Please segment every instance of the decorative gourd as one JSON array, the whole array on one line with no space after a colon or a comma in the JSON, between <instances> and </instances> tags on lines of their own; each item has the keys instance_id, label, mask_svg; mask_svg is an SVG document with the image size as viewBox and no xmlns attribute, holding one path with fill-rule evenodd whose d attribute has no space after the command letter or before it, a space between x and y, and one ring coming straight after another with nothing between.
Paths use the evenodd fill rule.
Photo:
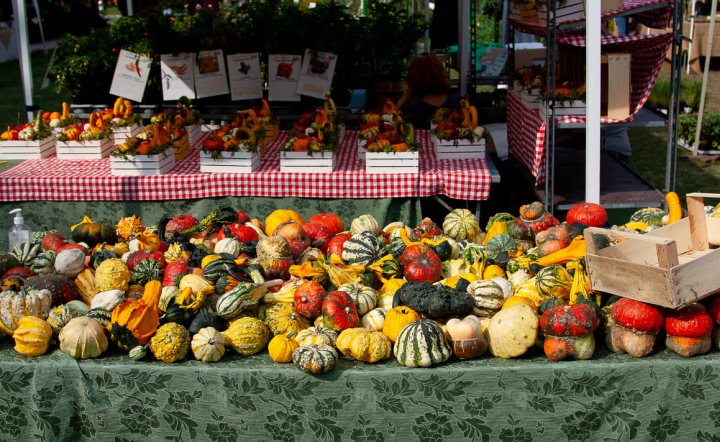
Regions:
<instances>
[{"instance_id":1,"label":"decorative gourd","mask_svg":"<svg viewBox=\"0 0 720 442\"><path fill-rule=\"evenodd\" d=\"M385 310L382 308L376 308L371 310L367 313L361 317L361 326L371 331L381 331L382 333L385 319Z\"/></svg>"},{"instance_id":2,"label":"decorative gourd","mask_svg":"<svg viewBox=\"0 0 720 442\"><path fill-rule=\"evenodd\" d=\"M275 362L284 363L292 362L293 353L300 345L291 337L294 336L294 331L289 334L278 334L271 339L268 345L268 351L270 358Z\"/></svg>"},{"instance_id":3,"label":"decorative gourd","mask_svg":"<svg viewBox=\"0 0 720 442\"><path fill-rule=\"evenodd\" d=\"M202 290L208 287L212 287L212 284L200 275L188 274L183 276L180 280L178 287L181 291L186 288L190 288L194 294L198 293Z\"/></svg>"},{"instance_id":4,"label":"decorative gourd","mask_svg":"<svg viewBox=\"0 0 720 442\"><path fill-rule=\"evenodd\" d=\"M473 315L469 315L462 319L453 318L447 321L445 328L449 336L453 351L456 357L463 359L469 359L478 357L485 353L488 345L484 335L480 319Z\"/></svg>"},{"instance_id":5,"label":"decorative gourd","mask_svg":"<svg viewBox=\"0 0 720 442\"><path fill-rule=\"evenodd\" d=\"M353 328L358 326L360 322L355 303L351 297L347 293L340 291L334 291L327 294L322 305L322 311L323 325L337 331L341 331L348 328Z\"/></svg>"},{"instance_id":6,"label":"decorative gourd","mask_svg":"<svg viewBox=\"0 0 720 442\"><path fill-rule=\"evenodd\" d=\"M86 317L93 319L99 323L104 329L110 332L111 324L111 311L101 308L95 308L88 311L85 316Z\"/></svg>"},{"instance_id":7,"label":"decorative gourd","mask_svg":"<svg viewBox=\"0 0 720 442\"><path fill-rule=\"evenodd\" d=\"M310 240L303 229L304 225L293 221L290 221L279 226L276 230L274 234L276 236L284 237L288 242L291 254L294 259L298 259L304 250L310 247Z\"/></svg>"},{"instance_id":8,"label":"decorative gourd","mask_svg":"<svg viewBox=\"0 0 720 442\"><path fill-rule=\"evenodd\" d=\"M346 263L355 264L369 265L382 257L384 250L384 245L374 233L370 231L365 231L354 235L343 244L342 258Z\"/></svg>"},{"instance_id":9,"label":"decorative gourd","mask_svg":"<svg viewBox=\"0 0 720 442\"><path fill-rule=\"evenodd\" d=\"M36 256L40 252L41 248L40 244L34 244L31 242L27 242L22 244L15 244L13 247L12 255L14 255L17 260L19 265L25 267L29 267Z\"/></svg>"},{"instance_id":10,"label":"decorative gourd","mask_svg":"<svg viewBox=\"0 0 720 442\"><path fill-rule=\"evenodd\" d=\"M372 288L356 282L352 282L341 285L337 289L338 291L342 291L348 294L353 300L356 306L358 315L362 316L377 306L378 299L377 292Z\"/></svg>"},{"instance_id":11,"label":"decorative gourd","mask_svg":"<svg viewBox=\"0 0 720 442\"><path fill-rule=\"evenodd\" d=\"M485 248L485 251L489 260L502 267L506 266L509 261L517 252L519 245L517 241L514 238L507 234L498 234L489 240Z\"/></svg>"},{"instance_id":12,"label":"decorative gourd","mask_svg":"<svg viewBox=\"0 0 720 442\"><path fill-rule=\"evenodd\" d=\"M57 253L51 250L48 250L37 255L30 267L31 270L37 274L48 274L54 272L54 264L57 254Z\"/></svg>"},{"instance_id":13,"label":"decorative gourd","mask_svg":"<svg viewBox=\"0 0 720 442\"><path fill-rule=\"evenodd\" d=\"M184 359L190 347L190 335L187 329L181 325L173 322L161 325L150 341L150 349L155 358L163 362L170 363L178 362Z\"/></svg>"},{"instance_id":14,"label":"decorative gourd","mask_svg":"<svg viewBox=\"0 0 720 442\"><path fill-rule=\"evenodd\" d=\"M88 268L80 272L75 278L75 283L78 289L79 296L82 301L89 305L92 301L96 294L94 271Z\"/></svg>"},{"instance_id":15,"label":"decorative gourd","mask_svg":"<svg viewBox=\"0 0 720 442\"><path fill-rule=\"evenodd\" d=\"M342 253L344 248L344 243L353 236L348 233L341 233L334 236L328 243L326 252L328 256L332 254L342 257Z\"/></svg>"},{"instance_id":16,"label":"decorative gourd","mask_svg":"<svg viewBox=\"0 0 720 442\"><path fill-rule=\"evenodd\" d=\"M98 292L102 292L110 290L117 290L126 291L128 288L131 276L129 269L121 259L117 258L112 258L104 261L96 268L95 275L95 287Z\"/></svg>"},{"instance_id":17,"label":"decorative gourd","mask_svg":"<svg viewBox=\"0 0 720 442\"><path fill-rule=\"evenodd\" d=\"M400 277L403 272L402 266L398 260L394 258L392 254L387 254L367 268L368 270L372 271L377 279L383 283L390 279Z\"/></svg>"},{"instance_id":18,"label":"decorative gourd","mask_svg":"<svg viewBox=\"0 0 720 442\"><path fill-rule=\"evenodd\" d=\"M310 243L310 247L321 249L320 250L325 253L330 242L335 234L325 225L309 222L301 226Z\"/></svg>"},{"instance_id":19,"label":"decorative gourd","mask_svg":"<svg viewBox=\"0 0 720 442\"><path fill-rule=\"evenodd\" d=\"M199 330L193 337L191 343L191 349L196 359L203 362L217 362L222 358L225 352L225 338L223 334L213 327L206 327Z\"/></svg>"},{"instance_id":20,"label":"decorative gourd","mask_svg":"<svg viewBox=\"0 0 720 442\"><path fill-rule=\"evenodd\" d=\"M322 313L322 303L326 293L322 285L313 281L307 281L298 287L294 294L294 302L293 304L297 313L306 318L314 318L320 316Z\"/></svg>"},{"instance_id":21,"label":"decorative gourd","mask_svg":"<svg viewBox=\"0 0 720 442\"><path fill-rule=\"evenodd\" d=\"M84 216L82 221L78 224L71 226L72 238L75 242L83 242L92 247L96 244L101 243L107 243L112 244L116 243L118 239L115 228L114 226L102 223L93 222L89 217Z\"/></svg>"},{"instance_id":22,"label":"decorative gourd","mask_svg":"<svg viewBox=\"0 0 720 442\"><path fill-rule=\"evenodd\" d=\"M318 345L326 345L334 347L338 334L336 331L321 325L307 328L297 333L293 338L298 342L299 346Z\"/></svg>"},{"instance_id":23,"label":"decorative gourd","mask_svg":"<svg viewBox=\"0 0 720 442\"><path fill-rule=\"evenodd\" d=\"M158 304L162 289L161 281L151 281L145 286L142 298L135 300L127 300L115 308L112 312L111 335L120 348L127 350L137 345L145 345L155 332L159 324L159 311Z\"/></svg>"},{"instance_id":24,"label":"decorative gourd","mask_svg":"<svg viewBox=\"0 0 720 442\"><path fill-rule=\"evenodd\" d=\"M261 238L258 242L256 250L260 265L266 278L273 279L278 278L283 279L287 279L289 275L288 269L294 263L288 241L284 237L278 236L268 236L270 237Z\"/></svg>"},{"instance_id":25,"label":"decorative gourd","mask_svg":"<svg viewBox=\"0 0 720 442\"><path fill-rule=\"evenodd\" d=\"M644 208L638 210L632 214L630 218L630 222L640 222L644 223L649 226L659 226L663 224L663 218L668 215L665 211L659 208Z\"/></svg>"},{"instance_id":26,"label":"decorative gourd","mask_svg":"<svg viewBox=\"0 0 720 442\"><path fill-rule=\"evenodd\" d=\"M292 304L279 303L266 310L265 315L265 322L269 327L271 332L275 335L291 333L296 333L311 326L306 318L298 314Z\"/></svg>"},{"instance_id":27,"label":"decorative gourd","mask_svg":"<svg viewBox=\"0 0 720 442\"><path fill-rule=\"evenodd\" d=\"M164 286L161 292L159 303L158 302L159 311L166 312L171 302L174 302L174 298L181 292L176 286L170 286Z\"/></svg>"},{"instance_id":28,"label":"decorative gourd","mask_svg":"<svg viewBox=\"0 0 720 442\"><path fill-rule=\"evenodd\" d=\"M67 249L58 254L55 260L54 267L57 272L66 276L73 278L79 274L83 270L85 263L85 254L80 249Z\"/></svg>"},{"instance_id":29,"label":"decorative gourd","mask_svg":"<svg viewBox=\"0 0 720 442\"><path fill-rule=\"evenodd\" d=\"M457 240L473 240L480 231L480 227L477 219L473 213L466 209L454 209L446 216L443 222L443 232L447 235Z\"/></svg>"},{"instance_id":30,"label":"decorative gourd","mask_svg":"<svg viewBox=\"0 0 720 442\"><path fill-rule=\"evenodd\" d=\"M344 355L363 362L373 363L390 358L392 351L392 342L382 332L376 331L370 331L364 328L350 328L342 331L338 337L336 343L338 350Z\"/></svg>"},{"instance_id":31,"label":"decorative gourd","mask_svg":"<svg viewBox=\"0 0 720 442\"><path fill-rule=\"evenodd\" d=\"M518 303L500 311L491 319L487 329L489 341L490 351L494 356L502 358L511 358L520 356L535 344L538 328L538 319L534 310L527 305Z\"/></svg>"},{"instance_id":32,"label":"decorative gourd","mask_svg":"<svg viewBox=\"0 0 720 442\"><path fill-rule=\"evenodd\" d=\"M385 316L382 332L393 342L396 342L400 331L408 324L422 319L421 315L409 307L405 306L399 306L389 310Z\"/></svg>"},{"instance_id":33,"label":"decorative gourd","mask_svg":"<svg viewBox=\"0 0 720 442\"><path fill-rule=\"evenodd\" d=\"M246 317L237 319L231 323L227 330L223 333L227 340L226 342L239 354L243 356L249 356L257 353L263 350L269 341L271 333L269 329L261 319L249 317Z\"/></svg>"},{"instance_id":34,"label":"decorative gourd","mask_svg":"<svg viewBox=\"0 0 720 442\"><path fill-rule=\"evenodd\" d=\"M48 323L43 319L32 316L25 316L19 320L17 328L13 331L13 337L15 341L15 351L23 355L36 357L42 355L47 351L52 334L52 329Z\"/></svg>"},{"instance_id":35,"label":"decorative gourd","mask_svg":"<svg viewBox=\"0 0 720 442\"><path fill-rule=\"evenodd\" d=\"M5 291L0 293L0 331L11 336L18 326L21 319L26 316L34 316L42 319L46 319L50 311L52 300L52 294L46 289L41 290L27 289L23 286L18 292L12 291Z\"/></svg>"},{"instance_id":36,"label":"decorative gourd","mask_svg":"<svg viewBox=\"0 0 720 442\"><path fill-rule=\"evenodd\" d=\"M240 242L232 238L224 238L217 242L214 248L214 253L226 253L231 255L235 257L239 256L242 251L242 246Z\"/></svg>"},{"instance_id":37,"label":"decorative gourd","mask_svg":"<svg viewBox=\"0 0 720 442\"><path fill-rule=\"evenodd\" d=\"M604 207L598 204L589 202L580 202L571 207L566 216L566 223L571 224L576 222L591 227L602 227L607 223L608 215Z\"/></svg>"},{"instance_id":38,"label":"decorative gourd","mask_svg":"<svg viewBox=\"0 0 720 442\"><path fill-rule=\"evenodd\" d=\"M111 249L106 248L102 248L92 254L89 261L89 265L92 269L96 269L102 262L108 259L118 258L118 255Z\"/></svg>"},{"instance_id":39,"label":"decorative gourd","mask_svg":"<svg viewBox=\"0 0 720 442\"><path fill-rule=\"evenodd\" d=\"M432 239L438 235L443 233L441 228L434 222L430 218L426 217L421 220L413 231L413 235L418 239L427 238Z\"/></svg>"},{"instance_id":40,"label":"decorative gourd","mask_svg":"<svg viewBox=\"0 0 720 442\"><path fill-rule=\"evenodd\" d=\"M434 321L428 319L424 319L407 324L400 332L394 345L394 353L399 363L411 368L418 367L427 367L444 362L451 356L452 351L447 342L442 328Z\"/></svg>"},{"instance_id":41,"label":"decorative gourd","mask_svg":"<svg viewBox=\"0 0 720 442\"><path fill-rule=\"evenodd\" d=\"M339 216L335 214L325 213L320 213L311 217L308 221L308 223L313 223L323 225L330 231L331 235L336 235L341 232L345 230L345 226L343 221Z\"/></svg>"},{"instance_id":42,"label":"decorative gourd","mask_svg":"<svg viewBox=\"0 0 720 442\"><path fill-rule=\"evenodd\" d=\"M312 345L298 347L293 353L293 364L302 371L315 375L325 373L333 370L338 360L338 356L337 352L333 347L326 345Z\"/></svg>"},{"instance_id":43,"label":"decorative gourd","mask_svg":"<svg viewBox=\"0 0 720 442\"><path fill-rule=\"evenodd\" d=\"M236 317L245 310L255 307L260 299L262 299L265 293L265 289L262 284L240 283L230 291L225 293L217 300L216 307L216 311L219 316L225 319L230 320Z\"/></svg>"},{"instance_id":44,"label":"decorative gourd","mask_svg":"<svg viewBox=\"0 0 720 442\"><path fill-rule=\"evenodd\" d=\"M406 281L434 283L442 279L442 263L438 255L431 249L427 249L414 260L405 266L404 275Z\"/></svg>"},{"instance_id":45,"label":"decorative gourd","mask_svg":"<svg viewBox=\"0 0 720 442\"><path fill-rule=\"evenodd\" d=\"M643 357L649 354L652 350L656 341L656 337L664 322L664 317L661 310L657 307L627 298L623 298L612 304L611 313L606 324L606 346L615 353L627 353L633 357Z\"/></svg>"},{"instance_id":46,"label":"decorative gourd","mask_svg":"<svg viewBox=\"0 0 720 442\"><path fill-rule=\"evenodd\" d=\"M354 219L351 223L351 227L350 232L354 235L364 232L369 232L374 234L380 230L379 225L377 221L372 215L368 214L364 214Z\"/></svg>"},{"instance_id":47,"label":"decorative gourd","mask_svg":"<svg viewBox=\"0 0 720 442\"><path fill-rule=\"evenodd\" d=\"M563 265L558 264L554 264L539 271L536 276L536 287L540 295L545 298L558 297L565 299L569 298L573 278Z\"/></svg>"},{"instance_id":48,"label":"decorative gourd","mask_svg":"<svg viewBox=\"0 0 720 442\"><path fill-rule=\"evenodd\" d=\"M684 357L690 357L708 352L712 344L711 335L713 327L713 322L711 316L701 307L697 305L693 305L677 311L670 311L665 320L665 325L667 334L666 343L666 347L676 353Z\"/></svg>"},{"instance_id":49,"label":"decorative gourd","mask_svg":"<svg viewBox=\"0 0 720 442\"><path fill-rule=\"evenodd\" d=\"M543 347L546 355L551 361L555 362L565 359L570 356L578 360L590 359L594 353L595 343L593 333L599 324L599 320L593 308L585 304L574 304L554 307L544 312L540 319L539 325L544 335Z\"/></svg>"},{"instance_id":50,"label":"decorative gourd","mask_svg":"<svg viewBox=\"0 0 720 442\"><path fill-rule=\"evenodd\" d=\"M73 319L81 316L78 311L65 304L56 307L49 312L47 319L48 324L51 326L54 334L59 334L64 327L66 325Z\"/></svg>"},{"instance_id":51,"label":"decorative gourd","mask_svg":"<svg viewBox=\"0 0 720 442\"><path fill-rule=\"evenodd\" d=\"M560 225L552 227L538 233L535 237L535 243L537 247L535 254L539 257L543 257L567 247L571 242L573 233L568 224L560 224Z\"/></svg>"},{"instance_id":52,"label":"decorative gourd","mask_svg":"<svg viewBox=\"0 0 720 442\"><path fill-rule=\"evenodd\" d=\"M232 273L237 266L233 259L228 257L222 257L211 261L204 265L202 269L202 277L212 283L216 282L221 276Z\"/></svg>"},{"instance_id":53,"label":"decorative gourd","mask_svg":"<svg viewBox=\"0 0 720 442\"><path fill-rule=\"evenodd\" d=\"M406 266L413 262L430 249L428 245L420 243L421 244L412 244L406 247L403 251L399 259L399 265Z\"/></svg>"},{"instance_id":54,"label":"decorative gourd","mask_svg":"<svg viewBox=\"0 0 720 442\"><path fill-rule=\"evenodd\" d=\"M473 298L465 291L461 291L441 285L435 286L425 282L408 282L397 290L394 297L393 306L405 305L429 318L446 318L452 316L466 315L472 311L474 304Z\"/></svg>"},{"instance_id":55,"label":"decorative gourd","mask_svg":"<svg viewBox=\"0 0 720 442\"><path fill-rule=\"evenodd\" d=\"M143 346L139 345L130 349L128 354L129 358L133 361L139 361L145 358L147 353L147 346Z\"/></svg>"},{"instance_id":56,"label":"decorative gourd","mask_svg":"<svg viewBox=\"0 0 720 442\"><path fill-rule=\"evenodd\" d=\"M496 312L500 310L506 298L503 288L496 280L476 280L468 286L467 291L473 298L474 303L473 314L479 317L492 317Z\"/></svg>"},{"instance_id":57,"label":"decorative gourd","mask_svg":"<svg viewBox=\"0 0 720 442\"><path fill-rule=\"evenodd\" d=\"M93 298L90 304L91 309L94 308L102 308L111 311L117 306L125 301L125 292L121 290L110 290L98 293L93 297Z\"/></svg>"},{"instance_id":58,"label":"decorative gourd","mask_svg":"<svg viewBox=\"0 0 720 442\"><path fill-rule=\"evenodd\" d=\"M519 211L520 215L519 219L523 222L536 234L548 228L559 224L559 221L551 214L545 210L544 204L538 201L536 201L530 204L521 206Z\"/></svg>"},{"instance_id":59,"label":"decorative gourd","mask_svg":"<svg viewBox=\"0 0 720 442\"><path fill-rule=\"evenodd\" d=\"M60 349L67 354L77 359L82 359L95 358L101 355L108 347L108 342L104 328L97 320L84 316L72 319L63 328L59 335L59 339Z\"/></svg>"}]
</instances>

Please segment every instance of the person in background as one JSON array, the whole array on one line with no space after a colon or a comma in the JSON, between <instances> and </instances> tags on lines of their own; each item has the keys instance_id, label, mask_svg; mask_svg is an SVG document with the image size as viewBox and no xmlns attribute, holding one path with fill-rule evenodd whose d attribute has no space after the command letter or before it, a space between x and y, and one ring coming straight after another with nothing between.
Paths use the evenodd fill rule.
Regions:
<instances>
[{"instance_id":1,"label":"person in background","mask_svg":"<svg viewBox=\"0 0 720 442\"><path fill-rule=\"evenodd\" d=\"M452 92L450 82L442 62L434 55L430 54L419 57L412 61L409 67L405 84L405 89L397 105L406 121L412 124L415 128L422 129L429 128L431 118L438 108L444 107L455 109L460 107L460 95Z\"/></svg>"}]
</instances>

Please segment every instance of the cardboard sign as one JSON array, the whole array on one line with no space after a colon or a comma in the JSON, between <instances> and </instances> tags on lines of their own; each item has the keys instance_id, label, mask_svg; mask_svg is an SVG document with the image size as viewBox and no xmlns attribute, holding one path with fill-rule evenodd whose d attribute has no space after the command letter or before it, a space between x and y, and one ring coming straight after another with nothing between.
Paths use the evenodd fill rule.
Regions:
<instances>
[{"instance_id":1,"label":"cardboard sign","mask_svg":"<svg viewBox=\"0 0 720 442\"><path fill-rule=\"evenodd\" d=\"M225 62L222 50L212 50L208 51L202 51L197 54L195 66L195 87L197 98L202 98L226 94L230 93L229 92Z\"/></svg>"},{"instance_id":2,"label":"cardboard sign","mask_svg":"<svg viewBox=\"0 0 720 442\"><path fill-rule=\"evenodd\" d=\"M234 54L227 57L228 72L230 85L231 100L235 101L240 100L249 100L263 98L262 83L259 53L249 53L247 54Z\"/></svg>"},{"instance_id":3,"label":"cardboard sign","mask_svg":"<svg viewBox=\"0 0 720 442\"><path fill-rule=\"evenodd\" d=\"M269 88L268 101L300 101L301 97L297 92L300 75L301 63L302 59L300 55L286 54L270 54L268 61L268 86Z\"/></svg>"},{"instance_id":4,"label":"cardboard sign","mask_svg":"<svg viewBox=\"0 0 720 442\"><path fill-rule=\"evenodd\" d=\"M164 101L177 100L184 96L193 99L195 98L194 65L195 54L191 53L182 53L178 54L162 54L160 63L163 97Z\"/></svg>"},{"instance_id":5,"label":"cardboard sign","mask_svg":"<svg viewBox=\"0 0 720 442\"><path fill-rule=\"evenodd\" d=\"M138 102L142 102L145 88L149 77L151 61L148 57L125 50L121 50L118 58L110 90L110 94L132 100Z\"/></svg>"},{"instance_id":6,"label":"cardboard sign","mask_svg":"<svg viewBox=\"0 0 720 442\"><path fill-rule=\"evenodd\" d=\"M507 48L492 48L486 50L485 54L478 59L479 65L478 72L481 77L496 77L500 75L504 69L508 59L508 52Z\"/></svg>"},{"instance_id":7,"label":"cardboard sign","mask_svg":"<svg viewBox=\"0 0 720 442\"><path fill-rule=\"evenodd\" d=\"M330 92L332 81L337 60L337 56L334 53L313 51L306 48L301 71L300 78L297 90L299 94L321 99L325 98L326 93Z\"/></svg>"}]
</instances>

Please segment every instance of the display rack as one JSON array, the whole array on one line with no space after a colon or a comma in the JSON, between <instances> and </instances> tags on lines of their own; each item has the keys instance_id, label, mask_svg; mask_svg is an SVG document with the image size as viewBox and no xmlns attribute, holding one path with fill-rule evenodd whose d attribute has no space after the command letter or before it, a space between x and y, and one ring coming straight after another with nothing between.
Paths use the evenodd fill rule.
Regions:
<instances>
[{"instance_id":1,"label":"display rack","mask_svg":"<svg viewBox=\"0 0 720 442\"><path fill-rule=\"evenodd\" d=\"M585 128L585 117L557 117L555 107L556 100L554 95L557 76L556 69L546 69L546 88L548 95L545 103L544 140L544 164L530 172L536 176L536 185L544 182L544 189L537 189L538 196L542 198L548 210L563 209L556 206L556 129ZM557 66L559 44L584 47L585 38L583 30L585 23L584 19L558 23L554 14L559 0L547 0L547 27L525 22L510 18L510 41L514 42L514 30L517 30L546 38L546 66ZM675 0L625 0L623 8L602 12L602 18L607 19L624 16L631 16L646 26L666 28L670 17L673 24L672 33L666 37L671 44L673 56L677 54L682 37L682 18L683 8ZM674 116L679 109L679 61L681 56L677 55L677 60L673 58L671 98L671 109L669 117L669 130L667 172L668 179L666 185L668 189L673 189L676 162L677 128ZM642 97L634 96L635 108L632 116L626 120L620 121L602 118L602 126L616 125L621 126L658 127L667 125L667 120L659 115L642 108L650 89L649 86ZM628 45L641 44L642 39L637 36L602 36L602 45ZM627 203L616 201L610 207L625 207ZM514 74L514 55L510 55L511 69ZM659 64L663 61L668 47L664 47ZM637 176L625 167L634 180ZM648 201L636 202L641 205L646 205ZM651 81L657 79L657 71ZM514 43L510 45L514 52ZM601 201L606 199L601 196Z\"/></svg>"}]
</instances>

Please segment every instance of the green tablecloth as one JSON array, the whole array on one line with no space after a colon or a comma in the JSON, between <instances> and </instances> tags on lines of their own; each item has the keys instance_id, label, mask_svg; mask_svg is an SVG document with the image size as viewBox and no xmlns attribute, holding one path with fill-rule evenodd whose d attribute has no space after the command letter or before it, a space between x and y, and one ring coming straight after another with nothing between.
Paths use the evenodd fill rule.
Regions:
<instances>
[{"instance_id":1,"label":"green tablecloth","mask_svg":"<svg viewBox=\"0 0 720 442\"><path fill-rule=\"evenodd\" d=\"M203 440L220 441L321 440L385 441L406 440L435 441L443 440L514 441L570 440L717 441L720 427L720 353L685 360L664 350L644 360L610 354L604 349L594 360L551 363L539 354L516 361L491 358L462 362L456 360L428 369L406 369L393 361L373 366L342 359L336 371L315 378L291 366L272 363L266 353L244 359L229 351L221 362L212 365L193 361L170 365L154 362L131 362L126 355L78 362L59 351L37 359L17 355L7 340L0 345L0 420L3 424L0 440Z\"/></svg>"},{"instance_id":2,"label":"green tablecloth","mask_svg":"<svg viewBox=\"0 0 720 442\"><path fill-rule=\"evenodd\" d=\"M420 198L356 199L269 198L265 197L224 197L188 200L148 201L48 201L0 202L0 250L6 250L8 242L7 232L12 223L12 216L8 214L9 210L18 207L22 208L25 221L34 231L54 228L69 236L69 227L82 219L83 215L87 215L96 221L115 223L123 216L136 215L141 217L145 225L155 225L163 215L170 213L188 213L198 218L203 217L219 206L228 205L263 220L275 209L294 209L306 218L321 212L337 213L348 225L354 217L367 213L372 214L382 226L393 221L402 220L413 225L420 221Z\"/></svg>"}]
</instances>

